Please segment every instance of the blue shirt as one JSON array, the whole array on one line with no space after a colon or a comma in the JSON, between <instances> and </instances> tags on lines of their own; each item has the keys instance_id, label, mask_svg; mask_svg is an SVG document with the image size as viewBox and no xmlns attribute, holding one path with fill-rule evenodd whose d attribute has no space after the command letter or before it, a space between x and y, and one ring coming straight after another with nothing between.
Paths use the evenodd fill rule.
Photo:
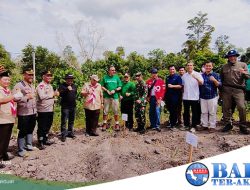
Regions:
<instances>
[{"instance_id":1,"label":"blue shirt","mask_svg":"<svg viewBox=\"0 0 250 190\"><path fill-rule=\"evenodd\" d=\"M166 81L166 92L165 97L166 101L178 101L182 95L182 88L168 88L168 84L177 85L182 85L182 81L181 77L177 74L173 74L175 75L171 75L167 76Z\"/></svg>"},{"instance_id":2,"label":"blue shirt","mask_svg":"<svg viewBox=\"0 0 250 190\"><path fill-rule=\"evenodd\" d=\"M204 73L203 72L202 76L204 80L203 86L202 84L200 87L200 98L203 99L212 99L218 96L218 91L217 93L218 88L214 83L214 82L210 80L210 77L213 76L220 84L221 86L221 81L220 76L216 73L213 72L208 74Z\"/></svg>"}]
</instances>

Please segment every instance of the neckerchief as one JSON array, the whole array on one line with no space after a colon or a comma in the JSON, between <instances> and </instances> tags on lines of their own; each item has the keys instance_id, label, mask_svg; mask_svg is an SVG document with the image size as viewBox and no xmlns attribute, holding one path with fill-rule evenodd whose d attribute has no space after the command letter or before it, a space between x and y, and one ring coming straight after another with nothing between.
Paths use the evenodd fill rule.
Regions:
<instances>
[{"instance_id":1,"label":"neckerchief","mask_svg":"<svg viewBox=\"0 0 250 190\"><path fill-rule=\"evenodd\" d=\"M14 100L11 100L10 102L11 108L11 112L13 116L16 116L17 111L16 110ZM4 93L6 96L10 95L11 91L8 89L3 89L5 88L2 89Z\"/></svg>"}]
</instances>

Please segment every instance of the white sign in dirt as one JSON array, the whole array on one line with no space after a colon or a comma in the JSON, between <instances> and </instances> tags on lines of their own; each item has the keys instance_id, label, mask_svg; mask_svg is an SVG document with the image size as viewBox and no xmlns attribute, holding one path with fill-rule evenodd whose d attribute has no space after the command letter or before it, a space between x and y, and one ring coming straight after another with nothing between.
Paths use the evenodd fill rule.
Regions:
<instances>
[{"instance_id":1,"label":"white sign in dirt","mask_svg":"<svg viewBox=\"0 0 250 190\"><path fill-rule=\"evenodd\" d=\"M193 147L197 147L198 143L198 137L192 133L188 132L186 134L186 143L187 143L193 146Z\"/></svg>"},{"instance_id":2,"label":"white sign in dirt","mask_svg":"<svg viewBox=\"0 0 250 190\"><path fill-rule=\"evenodd\" d=\"M128 119L128 114L123 114L122 112L122 119L123 121L127 121Z\"/></svg>"}]
</instances>

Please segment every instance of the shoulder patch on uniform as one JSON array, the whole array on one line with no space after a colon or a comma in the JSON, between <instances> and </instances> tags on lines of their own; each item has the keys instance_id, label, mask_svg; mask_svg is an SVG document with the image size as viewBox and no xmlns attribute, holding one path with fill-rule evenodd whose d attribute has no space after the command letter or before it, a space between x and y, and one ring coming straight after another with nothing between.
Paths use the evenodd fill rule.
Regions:
<instances>
[{"instance_id":1,"label":"shoulder patch on uniform","mask_svg":"<svg viewBox=\"0 0 250 190\"><path fill-rule=\"evenodd\" d=\"M44 85L45 84L41 84L39 85L40 89L43 89Z\"/></svg>"}]
</instances>

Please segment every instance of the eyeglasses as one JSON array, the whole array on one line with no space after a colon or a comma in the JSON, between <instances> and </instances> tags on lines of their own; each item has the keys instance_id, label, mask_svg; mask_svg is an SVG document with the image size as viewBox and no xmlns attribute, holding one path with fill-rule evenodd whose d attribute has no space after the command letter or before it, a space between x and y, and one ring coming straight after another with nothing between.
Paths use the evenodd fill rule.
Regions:
<instances>
[{"instance_id":1,"label":"eyeglasses","mask_svg":"<svg viewBox=\"0 0 250 190\"><path fill-rule=\"evenodd\" d=\"M115 70L109 70L112 71L117 71Z\"/></svg>"},{"instance_id":2,"label":"eyeglasses","mask_svg":"<svg viewBox=\"0 0 250 190\"><path fill-rule=\"evenodd\" d=\"M128 78L128 76L124 76L124 78Z\"/></svg>"}]
</instances>

